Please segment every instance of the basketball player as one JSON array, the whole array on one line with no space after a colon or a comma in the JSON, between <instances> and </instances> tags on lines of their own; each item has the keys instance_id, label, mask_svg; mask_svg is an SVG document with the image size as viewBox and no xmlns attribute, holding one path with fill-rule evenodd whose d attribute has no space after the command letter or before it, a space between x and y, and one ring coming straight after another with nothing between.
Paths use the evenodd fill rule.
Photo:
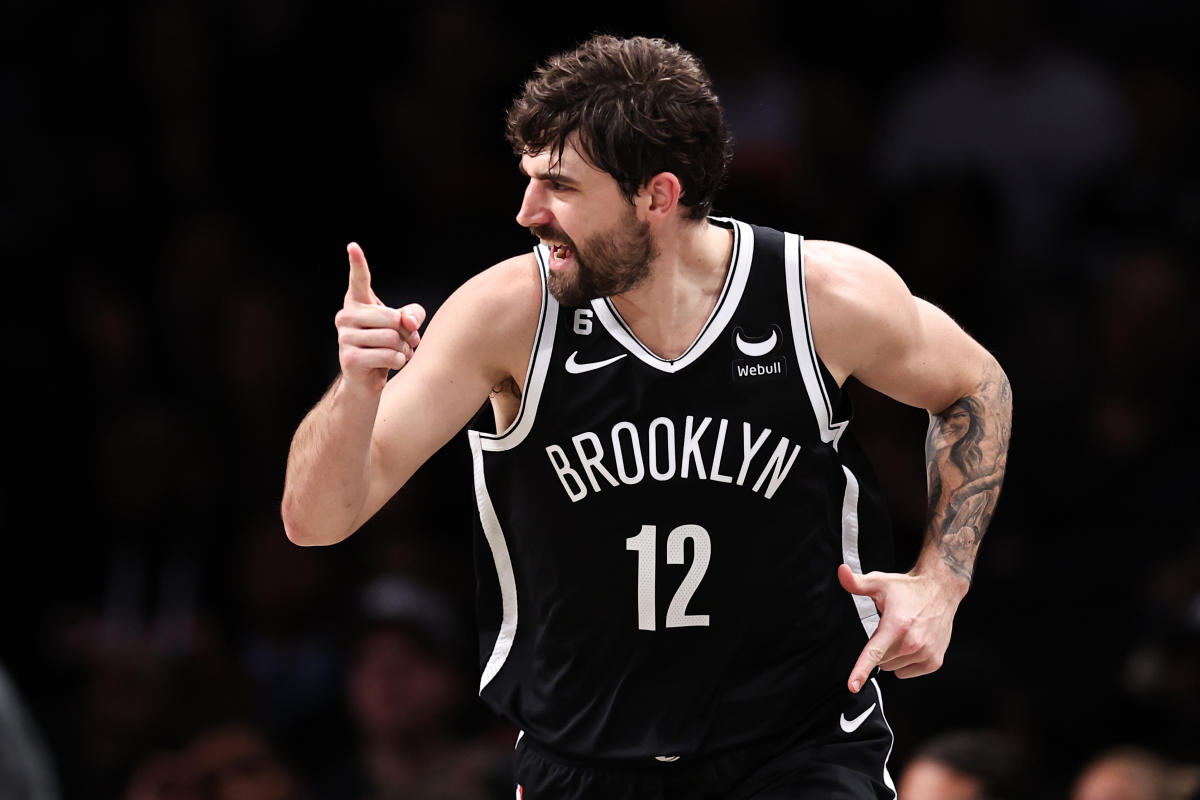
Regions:
<instances>
[{"instance_id":1,"label":"basketball player","mask_svg":"<svg viewBox=\"0 0 1200 800\"><path fill-rule=\"evenodd\" d=\"M864 251L709 215L731 150L720 107L697 58L664 40L599 36L539 67L508 114L508 134L528 181L517 221L540 240L533 251L488 268L457 289L420 336L425 313L419 306L388 307L373 293L365 254L351 243L348 293L336 317L342 374L299 427L290 452L282 513L290 540L305 545L337 543L363 524L490 399L490 413L469 430L479 533L477 559L483 700L522 730L513 760L519 798L892 798L895 792L886 765L892 742L875 670L910 678L939 668L1004 476L1011 413L1008 382L996 361L941 311L911 295L893 269ZM928 410L929 525L919 560L908 573L891 573L886 516L868 465L850 433L845 383L851 376L899 401Z\"/></svg>"}]
</instances>

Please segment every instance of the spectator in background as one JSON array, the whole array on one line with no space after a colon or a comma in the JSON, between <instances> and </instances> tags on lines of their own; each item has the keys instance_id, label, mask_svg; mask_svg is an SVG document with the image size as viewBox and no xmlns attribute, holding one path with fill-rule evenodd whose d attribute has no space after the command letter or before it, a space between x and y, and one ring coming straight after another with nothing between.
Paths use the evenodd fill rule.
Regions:
<instances>
[{"instance_id":1,"label":"spectator in background","mask_svg":"<svg viewBox=\"0 0 1200 800\"><path fill-rule=\"evenodd\" d=\"M504 736L502 748L466 739L458 727L468 697L465 634L444 598L415 580L399 575L384 575L369 582L362 593L361 625L353 646L347 681L348 703L360 740L352 757L328 778L321 796L333 800L481 800L511 794L509 776L505 773L513 736ZM499 795L493 784L505 787Z\"/></svg>"},{"instance_id":2,"label":"spectator in background","mask_svg":"<svg viewBox=\"0 0 1200 800\"><path fill-rule=\"evenodd\" d=\"M1109 750L1097 756L1083 768L1072 787L1070 800L1190 800L1200 795L1200 768L1175 766L1156 754L1138 747L1125 746Z\"/></svg>"},{"instance_id":3,"label":"spectator in background","mask_svg":"<svg viewBox=\"0 0 1200 800\"><path fill-rule=\"evenodd\" d=\"M1034 256L1051 242L1065 212L1089 184L1097 179L1122 155L1125 121L1119 90L1095 61L1062 50L1040 34L1036 6L1028 0L959 0L954 10L961 49L904 86L884 128L880 169L885 183L900 189L914 181L934 176L981 175L996 187L1004 204L1009 236L1019 256Z\"/></svg>"},{"instance_id":4,"label":"spectator in background","mask_svg":"<svg viewBox=\"0 0 1200 800\"><path fill-rule=\"evenodd\" d=\"M234 608L241 610L233 640L239 667L247 682L251 713L289 758L302 767L309 767L314 756L327 752L330 740L342 739L347 731L342 713L340 692L345 664L341 645L343 585L329 558L323 561L280 545L278 524L268 517L254 518L245 529L237 562L233 564Z\"/></svg>"},{"instance_id":5,"label":"spectator in background","mask_svg":"<svg viewBox=\"0 0 1200 800\"><path fill-rule=\"evenodd\" d=\"M989 730L954 730L933 738L920 747L902 771L898 784L899 796L905 800L1024 800L1031 795L1017 784L1026 770L1013 743L1001 733Z\"/></svg>"},{"instance_id":6,"label":"spectator in background","mask_svg":"<svg viewBox=\"0 0 1200 800\"><path fill-rule=\"evenodd\" d=\"M216 800L302 800L307 797L296 772L281 758L262 731L253 725L245 722L229 722L212 725L194 738L186 752L201 797Z\"/></svg>"},{"instance_id":7,"label":"spectator in background","mask_svg":"<svg viewBox=\"0 0 1200 800\"><path fill-rule=\"evenodd\" d=\"M146 753L133 772L124 794L124 800L308 800L311 796L306 790L298 774L280 755L263 731L252 723L241 718L232 717L206 723L197 728L184 747L177 750L157 750Z\"/></svg>"},{"instance_id":8,"label":"spectator in background","mask_svg":"<svg viewBox=\"0 0 1200 800\"><path fill-rule=\"evenodd\" d=\"M1148 744L1167 757L1195 759L1200 741L1200 527L1193 525L1190 530L1191 542L1185 548L1164 550L1157 557L1157 562L1145 579L1146 595L1142 609L1143 623L1123 665L1121 685L1134 700L1141 714L1139 721L1143 729L1155 731L1155 739Z\"/></svg>"}]
</instances>

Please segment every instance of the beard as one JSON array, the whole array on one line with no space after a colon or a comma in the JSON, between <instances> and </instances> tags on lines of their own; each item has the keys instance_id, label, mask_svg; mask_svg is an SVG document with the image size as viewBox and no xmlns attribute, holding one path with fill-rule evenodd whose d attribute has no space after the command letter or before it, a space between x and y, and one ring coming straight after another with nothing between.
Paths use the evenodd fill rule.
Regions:
<instances>
[{"instance_id":1,"label":"beard","mask_svg":"<svg viewBox=\"0 0 1200 800\"><path fill-rule=\"evenodd\" d=\"M574 255L574 271L549 271L547 281L549 290L561 305L572 307L582 306L594 299L613 296L629 291L644 281L650 275L650 263L658 254L653 242L649 222L639 221L631 208L626 218L607 231L595 234L579 246L563 233L544 226L530 227L531 234L541 239L567 244Z\"/></svg>"}]
</instances>

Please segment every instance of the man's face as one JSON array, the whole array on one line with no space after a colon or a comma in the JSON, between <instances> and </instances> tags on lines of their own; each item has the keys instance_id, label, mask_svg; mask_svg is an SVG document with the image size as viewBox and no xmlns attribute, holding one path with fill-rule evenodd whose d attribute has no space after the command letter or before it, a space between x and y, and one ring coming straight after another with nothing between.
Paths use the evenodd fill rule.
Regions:
<instances>
[{"instance_id":1,"label":"man's face","mask_svg":"<svg viewBox=\"0 0 1200 800\"><path fill-rule=\"evenodd\" d=\"M620 294L634 288L648 276L651 262L657 254L648 222L639 219L636 208L624 198L612 176L591 166L578 153L569 140L560 160L551 152L523 155L519 168L530 178L517 221L550 248L548 287L559 302L568 306L582 305L592 299Z\"/></svg>"}]
</instances>

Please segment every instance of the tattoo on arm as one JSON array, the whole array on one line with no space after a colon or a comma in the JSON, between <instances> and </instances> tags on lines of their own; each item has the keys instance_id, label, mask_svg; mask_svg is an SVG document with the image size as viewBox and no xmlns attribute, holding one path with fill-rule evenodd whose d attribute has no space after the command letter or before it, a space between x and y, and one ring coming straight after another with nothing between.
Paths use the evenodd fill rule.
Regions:
<instances>
[{"instance_id":1,"label":"tattoo on arm","mask_svg":"<svg viewBox=\"0 0 1200 800\"><path fill-rule=\"evenodd\" d=\"M995 361L989 363L977 392L962 398L942 412L931 416L926 442L929 501L929 518L926 531L926 544L933 544L943 561L954 572L970 582L980 542L991 520L999 495L1006 467L1008 445L1011 431L1011 391L1008 379Z\"/></svg>"}]
</instances>

